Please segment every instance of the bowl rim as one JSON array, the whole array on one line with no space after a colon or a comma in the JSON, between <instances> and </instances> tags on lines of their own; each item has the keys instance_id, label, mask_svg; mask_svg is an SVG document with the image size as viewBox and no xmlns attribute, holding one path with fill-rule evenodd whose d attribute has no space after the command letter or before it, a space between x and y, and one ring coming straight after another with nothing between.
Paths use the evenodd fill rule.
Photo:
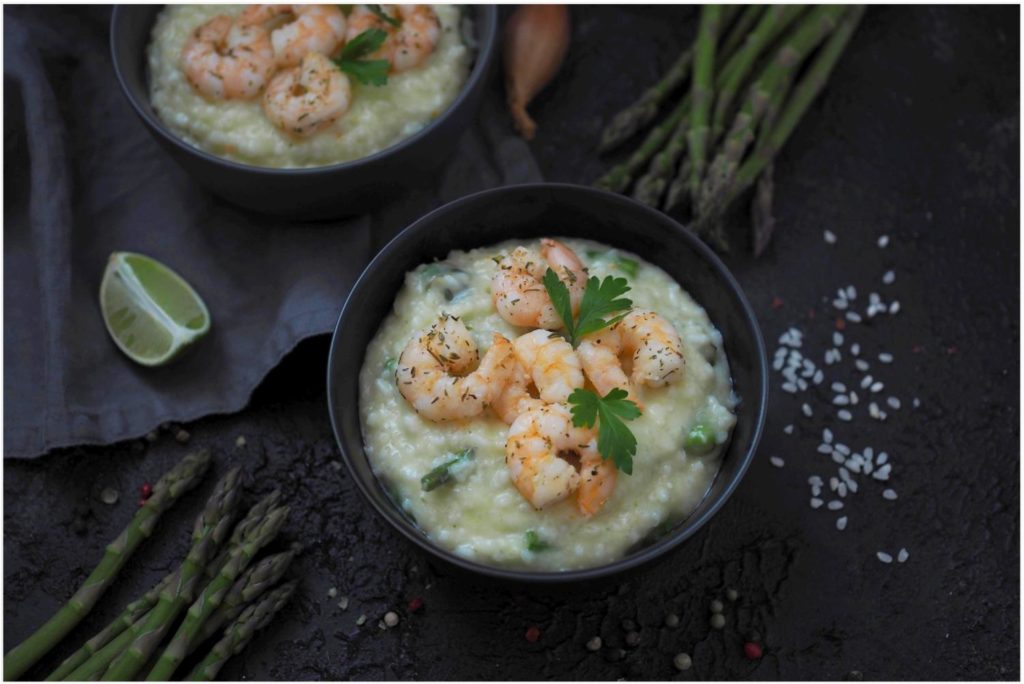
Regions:
<instances>
[{"instance_id":1,"label":"bowl rim","mask_svg":"<svg viewBox=\"0 0 1024 684\"><path fill-rule=\"evenodd\" d=\"M299 177L356 168L374 163L419 142L450 116L453 111L462 105L469 95L486 76L496 49L498 30L497 5L473 5L490 17L490 30L478 38L479 43L472 68L455 99L448 105L446 109L417 132L368 156L335 164L295 168L280 168L248 164L220 157L188 143L175 134L153 113L141 105L126 82L118 56L116 42L123 13L137 6L119 4L114 6L111 14L109 43L115 75L123 94L139 117L166 142L185 152L209 162L235 170L263 175Z\"/></svg>"},{"instance_id":2,"label":"bowl rim","mask_svg":"<svg viewBox=\"0 0 1024 684\"><path fill-rule=\"evenodd\" d=\"M769 384L767 354L762 332L750 303L738 282L718 256L695 235L669 216L630 198L603 190L577 184L540 182L502 186L481 191L453 200L427 213L402 230L381 249L364 269L346 297L331 339L327 368L327 396L331 425L344 463L361 494L373 508L407 539L431 555L474 574L505 581L547 585L600 579L641 566L672 551L704 526L731 496L745 475L757 451L767 419ZM357 474L343 440L334 399L334 369L341 331L349 306L370 276L401 245L441 216L467 204L500 197L508 192L526 192L538 190L587 194L622 205L656 220L669 222L677 231L679 237L706 259L725 286L739 302L740 316L753 333L756 359L754 374L760 376L762 391L755 397L759 403L750 445L740 457L738 468L717 498L702 512L685 519L685 526L631 555L595 567L561 571L535 571L497 567L467 559L437 545L405 519L394 506L382 507L368 489L371 485ZM742 401L740 406L750 406L751 401Z\"/></svg>"}]
</instances>

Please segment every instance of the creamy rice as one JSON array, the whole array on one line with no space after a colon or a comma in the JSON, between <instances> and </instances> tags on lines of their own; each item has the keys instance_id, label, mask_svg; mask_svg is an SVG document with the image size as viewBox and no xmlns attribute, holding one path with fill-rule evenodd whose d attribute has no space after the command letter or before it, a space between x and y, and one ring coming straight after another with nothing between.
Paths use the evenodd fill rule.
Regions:
<instances>
[{"instance_id":1,"label":"creamy rice","mask_svg":"<svg viewBox=\"0 0 1024 684\"><path fill-rule=\"evenodd\" d=\"M283 168L329 165L368 156L417 132L443 112L457 96L468 74L473 57L460 36L461 9L451 5L433 5L443 28L436 49L423 66L400 74L391 74L385 87L365 86L352 80L353 96L351 109L331 127L307 139L292 138L277 128L262 114L260 100L208 101L189 85L180 66L180 53L191 31L218 14L238 15L244 5L177 5L164 8L157 17L148 51L151 102L158 115L169 128L187 142L217 156L255 165Z\"/></svg>"},{"instance_id":2,"label":"creamy rice","mask_svg":"<svg viewBox=\"0 0 1024 684\"><path fill-rule=\"evenodd\" d=\"M582 519L572 498L536 512L511 483L503 458L508 426L490 414L459 423L434 423L421 418L401 396L395 384L393 364L410 338L429 327L442 311L460 317L470 329L483 355L494 331L513 339L524 331L510 326L497 315L491 300L490 281L498 266L493 258L522 243L513 241L468 252L453 251L443 263L424 265L407 274L405 284L368 349L360 377L360 411L365 448L376 474L389 488L394 499L436 543L464 557L490 565L560 570L597 566L617 558L663 523L673 523L690 513L704 497L718 469L721 446L704 455L687 454L683 446L688 431L698 420L713 427L719 445L724 445L735 422L735 398L720 335L703 310L667 273L633 255L584 240L564 240L587 264L593 276L625 275L617 264L623 256L640 263L635 277L627 275L632 289L627 295L637 307L652 308L672 323L681 336L686 363L684 380L661 388L639 388L644 414L628 424L639 442L632 475L619 474L614 495L592 519ZM457 471L454 480L429 492L422 490L420 478L456 453L472 446L476 456ZM524 540L529 529L552 547L531 553ZM444 275L448 266L465 274Z\"/></svg>"}]
</instances>

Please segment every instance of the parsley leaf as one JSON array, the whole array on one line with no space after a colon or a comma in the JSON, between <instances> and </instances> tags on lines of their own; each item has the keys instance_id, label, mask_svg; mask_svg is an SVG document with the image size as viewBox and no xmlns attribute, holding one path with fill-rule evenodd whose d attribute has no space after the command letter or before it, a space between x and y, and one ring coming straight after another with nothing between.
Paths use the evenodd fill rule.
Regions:
<instances>
[{"instance_id":1,"label":"parsley leaf","mask_svg":"<svg viewBox=\"0 0 1024 684\"><path fill-rule=\"evenodd\" d=\"M401 26L401 21L391 16L384 12L380 4L366 4L367 9L380 19L385 22L396 28Z\"/></svg>"},{"instance_id":2,"label":"parsley leaf","mask_svg":"<svg viewBox=\"0 0 1024 684\"><path fill-rule=\"evenodd\" d=\"M589 278L581 301L578 318L574 321L571 310L571 302L568 289L553 270L548 268L543 278L543 283L551 299L556 312L562 320L571 343L575 348L584 336L606 327L613 325L623 318L632 306L631 300L620 297L631 289L626 279L607 276L602 282L596 277ZM621 314L608 318L612 314L624 310Z\"/></svg>"},{"instance_id":3,"label":"parsley leaf","mask_svg":"<svg viewBox=\"0 0 1024 684\"><path fill-rule=\"evenodd\" d=\"M383 44L387 37L387 33L383 30L378 28L371 28L360 33L351 40L346 43L342 51L339 59L342 61L359 59L377 50Z\"/></svg>"},{"instance_id":4,"label":"parsley leaf","mask_svg":"<svg viewBox=\"0 0 1024 684\"><path fill-rule=\"evenodd\" d=\"M352 76L365 85L381 86L386 85L391 63L387 60L371 60L367 61L360 60L356 61L342 61L339 65L342 71Z\"/></svg>"},{"instance_id":5,"label":"parsley leaf","mask_svg":"<svg viewBox=\"0 0 1024 684\"><path fill-rule=\"evenodd\" d=\"M366 85L382 86L386 84L391 65L389 61L384 59L374 60L364 60L360 58L370 54L379 49L387 37L386 32L376 27L363 31L345 45L340 56L335 62L342 71L352 76L360 82Z\"/></svg>"},{"instance_id":6,"label":"parsley leaf","mask_svg":"<svg viewBox=\"0 0 1024 684\"><path fill-rule=\"evenodd\" d=\"M629 400L627 392L619 388L612 389L604 398L592 391L584 388L577 388L568 398L573 419L573 424L578 427L593 427L596 421L598 426L598 451L604 459L612 458L618 469L630 476L632 472L632 458L636 451L637 445L636 438L623 421L635 420L642 412L635 402Z\"/></svg>"},{"instance_id":7,"label":"parsley leaf","mask_svg":"<svg viewBox=\"0 0 1024 684\"><path fill-rule=\"evenodd\" d=\"M568 289L558 277L554 270L548 267L542 280L556 312L562 320L571 341L576 345L574 334L574 322L572 314L571 298Z\"/></svg>"},{"instance_id":8,"label":"parsley leaf","mask_svg":"<svg viewBox=\"0 0 1024 684\"><path fill-rule=\"evenodd\" d=\"M631 300L620 297L631 289L626 279L608 276L600 283L596 277L591 277L588 281L581 303L575 330L577 341L587 335L603 328L613 325L623 318L632 306ZM610 314L624 310L622 314L606 319Z\"/></svg>"}]
</instances>

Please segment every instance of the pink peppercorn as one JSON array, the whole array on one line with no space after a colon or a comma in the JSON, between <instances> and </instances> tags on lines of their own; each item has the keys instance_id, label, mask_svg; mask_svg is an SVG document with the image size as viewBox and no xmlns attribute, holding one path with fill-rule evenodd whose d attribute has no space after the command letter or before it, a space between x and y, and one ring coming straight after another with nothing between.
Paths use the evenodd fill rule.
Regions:
<instances>
[{"instance_id":1,"label":"pink peppercorn","mask_svg":"<svg viewBox=\"0 0 1024 684\"><path fill-rule=\"evenodd\" d=\"M526 630L525 637L528 642L532 643L536 643L539 639L541 635L541 632L539 628L535 626L531 626Z\"/></svg>"},{"instance_id":2,"label":"pink peppercorn","mask_svg":"<svg viewBox=\"0 0 1024 684\"><path fill-rule=\"evenodd\" d=\"M758 643L752 642L748 642L744 644L744 655L750 660L759 660L763 654L762 648Z\"/></svg>"}]
</instances>

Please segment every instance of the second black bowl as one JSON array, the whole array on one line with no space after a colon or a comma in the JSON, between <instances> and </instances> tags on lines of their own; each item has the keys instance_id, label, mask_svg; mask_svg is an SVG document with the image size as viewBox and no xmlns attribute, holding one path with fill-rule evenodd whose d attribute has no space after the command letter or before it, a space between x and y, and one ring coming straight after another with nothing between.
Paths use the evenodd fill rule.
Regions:
<instances>
[{"instance_id":1,"label":"second black bowl","mask_svg":"<svg viewBox=\"0 0 1024 684\"><path fill-rule=\"evenodd\" d=\"M328 365L328 399L332 423L346 465L368 502L405 537L444 562L479 575L506 580L547 583L592 580L648 562L682 543L710 519L735 489L753 457L765 422L767 399L767 364L763 340L752 310L742 290L723 264L701 241L665 215L624 197L581 186L543 184L507 187L482 192L447 204L412 224L384 248L364 271L344 306L333 337ZM585 238L628 250L666 271L703 306L722 336L739 402L736 425L722 458L720 469L707 495L692 513L664 535L620 559L599 567L561 572L539 572L504 569L471 561L436 545L394 505L373 471L363 447L359 410L359 376L366 350L385 317L389 314L406 272L425 262L445 257L451 250L478 248L513 238L528 239L544 236L560 236Z\"/></svg>"},{"instance_id":2,"label":"second black bowl","mask_svg":"<svg viewBox=\"0 0 1024 684\"><path fill-rule=\"evenodd\" d=\"M459 138L473 123L497 49L497 10L492 5L466 7L472 13L477 50L474 65L458 96L435 120L413 135L368 157L334 165L293 169L281 169L243 164L215 156L185 142L167 128L154 111L149 101L146 50L159 6L132 5L114 7L111 23L111 51L116 74L125 95L149 131L180 165L208 190L240 206L267 213L305 219L328 218L357 214L372 210L397 197L410 186L424 186L433 180L432 175L452 154Z\"/></svg>"}]
</instances>

